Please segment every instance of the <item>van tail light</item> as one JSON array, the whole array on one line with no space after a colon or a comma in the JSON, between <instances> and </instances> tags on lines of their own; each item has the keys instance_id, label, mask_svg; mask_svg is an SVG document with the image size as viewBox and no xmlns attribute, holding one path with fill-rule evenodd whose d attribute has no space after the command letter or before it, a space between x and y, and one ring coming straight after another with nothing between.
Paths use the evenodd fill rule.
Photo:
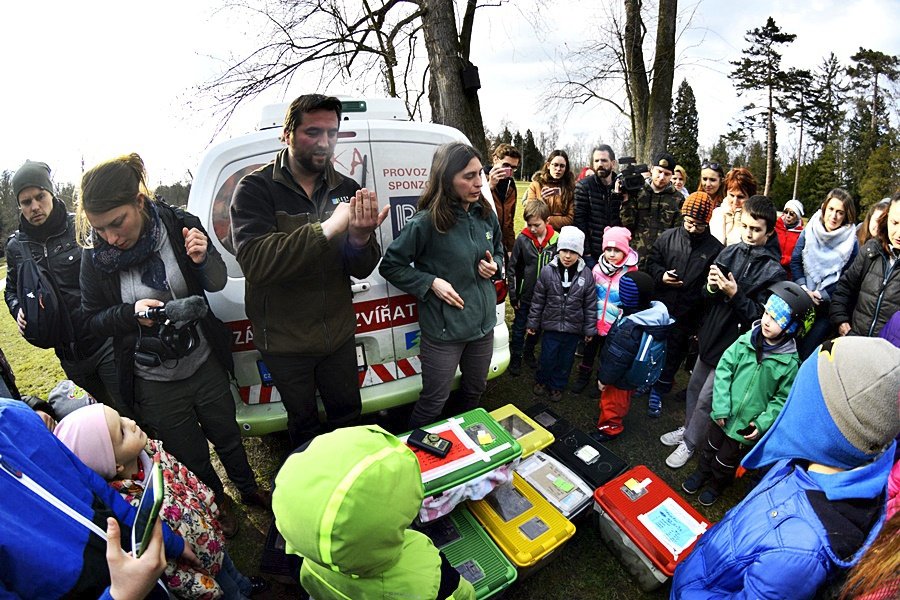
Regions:
<instances>
[{"instance_id":1,"label":"van tail light","mask_svg":"<svg viewBox=\"0 0 900 600\"><path fill-rule=\"evenodd\" d=\"M501 280L494 280L495 293L496 291L497 304L502 304L506 299L508 294L508 290L507 281L501 279Z\"/></svg>"}]
</instances>

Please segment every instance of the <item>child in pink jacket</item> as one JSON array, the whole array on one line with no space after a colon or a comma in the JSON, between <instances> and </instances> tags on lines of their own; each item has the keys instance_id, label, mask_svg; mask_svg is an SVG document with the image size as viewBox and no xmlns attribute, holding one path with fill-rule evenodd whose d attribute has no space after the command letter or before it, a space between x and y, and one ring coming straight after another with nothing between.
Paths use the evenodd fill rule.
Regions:
<instances>
[{"instance_id":1,"label":"child in pink jacket","mask_svg":"<svg viewBox=\"0 0 900 600\"><path fill-rule=\"evenodd\" d=\"M627 272L637 270L638 254L630 247L631 233L626 227L606 227L603 236L603 252L592 270L597 292L597 307L598 311L597 324L598 335L589 343L585 345L582 360L578 368L577 378L572 388L574 392L582 392L591 380L594 359L601 350L607 334L621 314L621 304L619 296L619 280ZM591 385L592 390L596 393L596 389Z\"/></svg>"}]
</instances>

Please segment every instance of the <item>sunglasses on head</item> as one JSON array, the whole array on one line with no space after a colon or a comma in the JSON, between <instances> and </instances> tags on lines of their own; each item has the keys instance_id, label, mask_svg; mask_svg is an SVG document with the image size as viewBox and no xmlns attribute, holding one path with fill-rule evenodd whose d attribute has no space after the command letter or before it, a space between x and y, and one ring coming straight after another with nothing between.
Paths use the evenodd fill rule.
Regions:
<instances>
[{"instance_id":1,"label":"sunglasses on head","mask_svg":"<svg viewBox=\"0 0 900 600\"><path fill-rule=\"evenodd\" d=\"M709 169L713 170L722 174L724 173L724 166L717 162L710 162L708 159L701 164L701 169Z\"/></svg>"}]
</instances>

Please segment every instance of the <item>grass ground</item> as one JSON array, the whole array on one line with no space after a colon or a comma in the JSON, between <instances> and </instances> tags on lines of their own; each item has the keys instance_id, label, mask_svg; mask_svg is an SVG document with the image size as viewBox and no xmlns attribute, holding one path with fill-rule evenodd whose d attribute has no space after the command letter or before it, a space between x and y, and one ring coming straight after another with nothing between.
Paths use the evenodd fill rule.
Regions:
<instances>
[{"instance_id":1,"label":"grass ground","mask_svg":"<svg viewBox=\"0 0 900 600\"><path fill-rule=\"evenodd\" d=\"M612 600L639 598L668 598L668 585L650 594L642 593L600 539L592 515L576 523L577 533L544 568L510 588L505 597L520 600ZM625 420L626 432L618 439L607 444L608 448L632 465L645 464L676 490L690 471L691 464L676 472L663 464L669 450L658 442L658 436L681 425L685 407L670 395L664 398L662 417L653 420L646 416L646 396L634 399L631 412ZM16 373L21 392L44 396L63 375L52 351L36 350L19 336L12 318L0 317L0 344ZM241 531L228 545L229 551L240 570L249 574L256 573L271 515L259 509L243 509ZM518 378L506 374L489 382L482 404L488 411L511 402L524 410L532 404L532 374L526 367ZM244 440L248 456L260 480L268 483L275 477L281 458L291 449L284 435L272 435ZM567 393L562 402L551 407L583 431L591 431L595 424L598 412L596 401L585 396ZM746 482L740 481L712 507L701 507L691 498L695 507L711 521L719 520L727 508L739 500L747 486ZM266 598L296 598L299 592L295 586L274 582ZM405 420L403 408L380 420L385 426L399 433ZM686 384L686 374L681 371L675 390L683 389ZM236 492L228 483L221 466L217 464L217 469L234 497ZM513 311L507 306L507 322L511 321ZM520 208L516 227L523 227ZM519 197L526 189L519 183Z\"/></svg>"}]
</instances>

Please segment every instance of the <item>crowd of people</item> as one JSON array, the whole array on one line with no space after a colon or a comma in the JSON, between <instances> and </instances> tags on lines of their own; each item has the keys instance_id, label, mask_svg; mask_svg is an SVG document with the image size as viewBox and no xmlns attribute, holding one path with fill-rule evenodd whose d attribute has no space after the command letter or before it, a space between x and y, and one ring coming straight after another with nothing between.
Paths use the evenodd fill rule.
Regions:
<instances>
[{"instance_id":1,"label":"crowd of people","mask_svg":"<svg viewBox=\"0 0 900 600\"><path fill-rule=\"evenodd\" d=\"M438 597L469 597L473 592L428 543L407 529L421 497L403 497L394 516L366 526L365 502L341 506L341 545L326 551L309 533L336 513L321 495L346 494L344 478L358 476L384 457L392 494L415 484L417 474L402 445L380 429L358 427L361 408L354 343L355 317L349 279L374 272L418 300L422 390L406 425L424 427L443 415L458 370L463 411L479 405L493 355L497 281L506 278L512 309L509 376L534 369L533 397L558 402L584 393L598 403L597 441L606 442L624 434L624 419L636 398L646 397L647 418L657 418L673 397L678 368L689 370L683 426L660 437L672 470L697 461L681 488L706 506L716 503L742 467L767 471L761 482L710 531L674 575L672 598L705 597L751 589L759 597L808 597L859 562L846 587L850 598L900 581L874 577L868 550L886 544L879 530L896 531L896 446L900 409L900 193L870 208L858 226L854 199L840 187L830 191L807 221L802 201L775 202L759 194L751 171L708 160L690 174L665 149L652 156L641 186L622 181L612 146L598 145L579 180L565 150L553 150L520 201L513 176L522 154L508 143L494 147L488 164L469 144L451 143L438 147L415 214L383 252L375 233L388 214L374 193L336 172L332 163L343 111L338 99L310 93L290 103L282 130L283 150L268 164L241 179L230 208L234 249L246 280L245 303L256 345L282 396L293 453L278 476L273 510L290 550L305 554L304 581L328 598L331 590L399 596L425 585ZM11 179L21 213L18 231L7 242L6 304L21 333L33 343L54 349L67 376L101 403L69 408L0 400L0 525L17 534L0 540L0 554L15 557L0 577L4 590L23 597L85 595L138 598L152 591L158 576L180 598L246 598L264 589L265 582L238 572L225 547L238 528L233 503L211 463L210 443L244 504L272 511L273 495L258 484L242 444L230 388L233 369L227 329L210 308L206 295L225 286L225 264L197 217L152 196L141 156L130 154L103 162L83 173L75 216L57 199L47 164L27 160ZM119 532L129 530L153 460L162 463L171 490L152 548L138 559L121 554ZM60 300L56 312L34 300L34 281ZM423 570L383 584L401 560ZM54 553L23 542L37 537L54 544ZM42 489L36 496L22 490L25 479ZM321 397L327 421L319 422L316 397ZM382 541L359 539L368 526ZM790 503L795 520L777 517ZM516 232L517 213L527 225ZM21 519L30 511L46 518Z\"/></svg>"}]
</instances>

